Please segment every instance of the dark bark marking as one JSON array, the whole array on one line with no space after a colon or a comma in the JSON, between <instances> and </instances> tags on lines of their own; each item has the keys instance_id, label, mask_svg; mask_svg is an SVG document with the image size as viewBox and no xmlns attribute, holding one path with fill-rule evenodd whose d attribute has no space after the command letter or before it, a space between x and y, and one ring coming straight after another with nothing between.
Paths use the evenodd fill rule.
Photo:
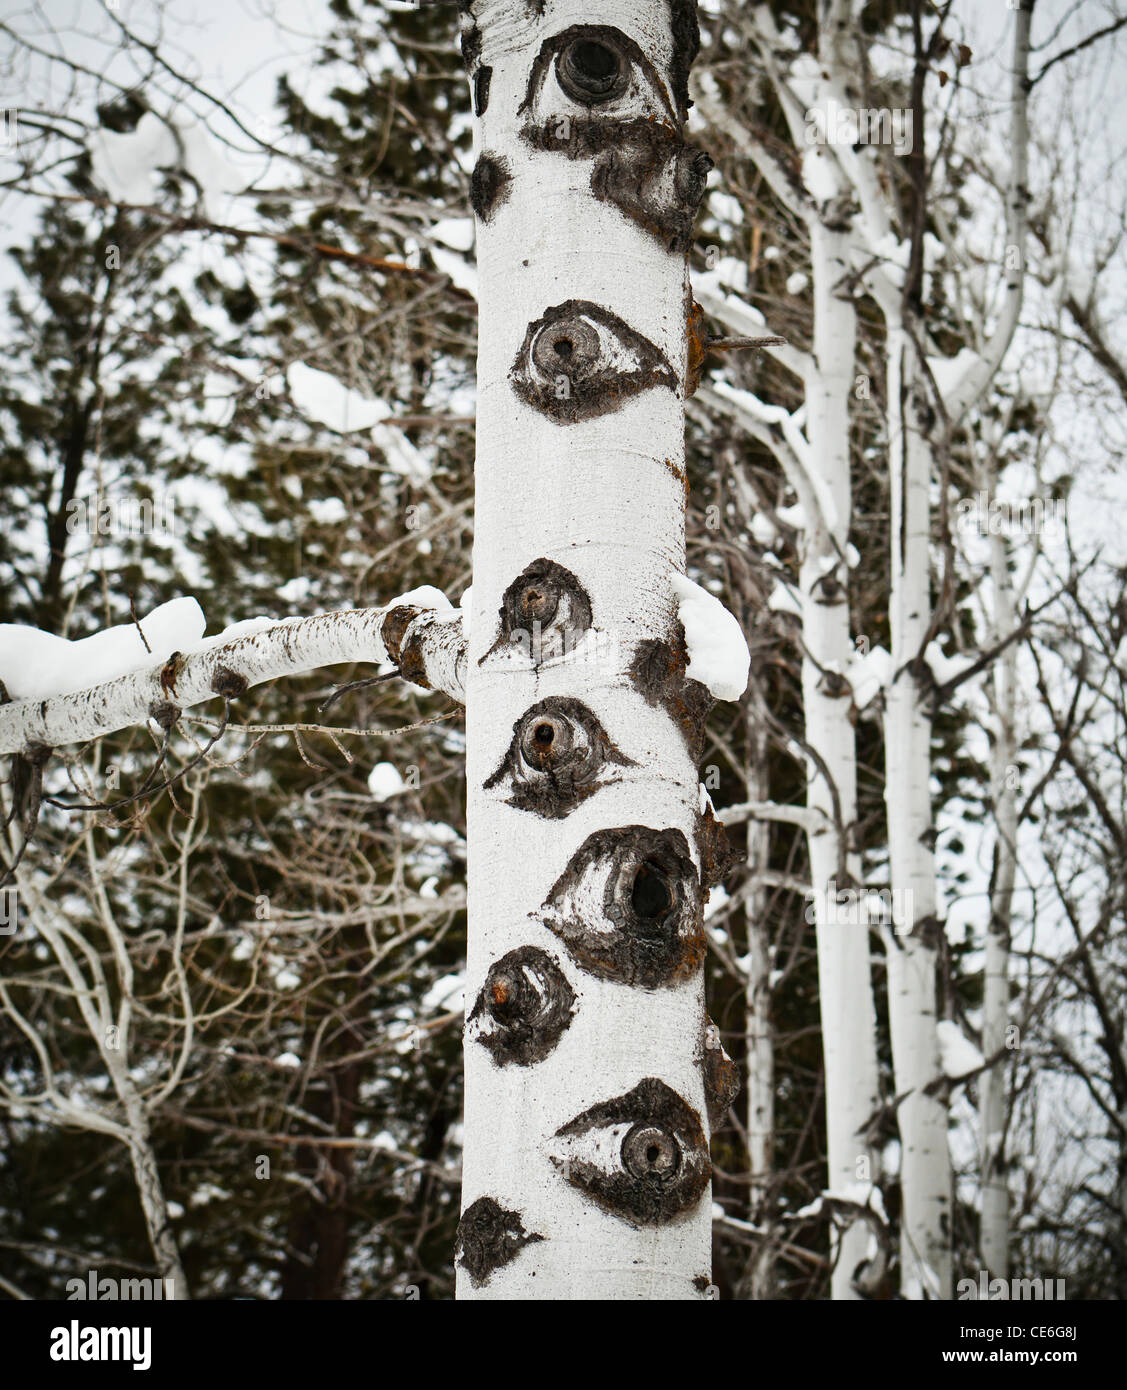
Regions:
<instances>
[{"instance_id":1,"label":"dark bark marking","mask_svg":"<svg viewBox=\"0 0 1127 1390\"><path fill-rule=\"evenodd\" d=\"M660 240L669 251L686 254L691 244L693 224L713 161L705 151L684 143L676 126L651 117L575 116L565 120L551 115L539 122L530 121L521 129L521 138L535 149L563 152L570 159L592 160L591 189L595 196L616 206L621 212Z\"/></svg>"},{"instance_id":2,"label":"dark bark marking","mask_svg":"<svg viewBox=\"0 0 1127 1390\"><path fill-rule=\"evenodd\" d=\"M546 310L543 316L530 324L509 373L515 391L529 404L558 423L571 423L600 416L618 409L625 400L651 387L664 386L676 392L679 384L676 372L658 347L612 312L586 300L569 300ZM630 365L624 367L617 364L624 355Z\"/></svg>"},{"instance_id":3,"label":"dark bark marking","mask_svg":"<svg viewBox=\"0 0 1127 1390\"><path fill-rule=\"evenodd\" d=\"M473 80L473 107L475 116L480 117L484 114L488 106L491 81L493 70L491 65L479 65L474 73Z\"/></svg>"},{"instance_id":4,"label":"dark bark marking","mask_svg":"<svg viewBox=\"0 0 1127 1390\"><path fill-rule=\"evenodd\" d=\"M211 684L211 689L217 694L229 699L234 698L244 693L248 687L248 682L246 677L226 666L219 666L215 671Z\"/></svg>"},{"instance_id":5,"label":"dark bark marking","mask_svg":"<svg viewBox=\"0 0 1127 1390\"><path fill-rule=\"evenodd\" d=\"M700 39L696 0L670 0L673 48L670 70L673 92L683 120L692 104L688 94L688 80L691 67L699 51Z\"/></svg>"},{"instance_id":6,"label":"dark bark marking","mask_svg":"<svg viewBox=\"0 0 1127 1390\"><path fill-rule=\"evenodd\" d=\"M716 818L710 804L698 817L695 835L701 866L701 885L706 889L720 884L736 864L746 858L745 854L733 849L725 828Z\"/></svg>"},{"instance_id":7,"label":"dark bark marking","mask_svg":"<svg viewBox=\"0 0 1127 1390\"><path fill-rule=\"evenodd\" d=\"M497 649L521 646L535 665L571 650L580 642L592 625L592 607L587 593L574 574L562 566L544 557L531 562L504 592L500 611L500 633L493 645L479 660L479 666Z\"/></svg>"},{"instance_id":8,"label":"dark bark marking","mask_svg":"<svg viewBox=\"0 0 1127 1390\"><path fill-rule=\"evenodd\" d=\"M586 1192L597 1204L633 1226L664 1225L694 1207L708 1188L711 1172L707 1143L698 1114L673 1090L657 1078L646 1078L628 1093L591 1107L556 1131L557 1145L549 1157L572 1185ZM629 1124L613 1155L591 1154L589 1141L605 1130L618 1130Z\"/></svg>"},{"instance_id":9,"label":"dark bark marking","mask_svg":"<svg viewBox=\"0 0 1127 1390\"><path fill-rule=\"evenodd\" d=\"M693 977L703 962L705 948L699 883L686 838L681 831L634 825L595 832L587 837L552 888L539 913L540 921L562 940L569 954L582 968L597 977L646 989L676 986Z\"/></svg>"},{"instance_id":10,"label":"dark bark marking","mask_svg":"<svg viewBox=\"0 0 1127 1390\"><path fill-rule=\"evenodd\" d=\"M703 754L705 720L715 701L707 686L686 676L688 661L683 629L677 621L674 642L657 639L644 639L637 647L629 672L633 684L651 706L665 708L679 728L693 760L698 762Z\"/></svg>"},{"instance_id":11,"label":"dark bark marking","mask_svg":"<svg viewBox=\"0 0 1127 1390\"><path fill-rule=\"evenodd\" d=\"M389 610L383 620L381 631L381 636L390 660L398 664L400 660L400 649L405 634L411 623L425 609L412 605L400 605Z\"/></svg>"},{"instance_id":12,"label":"dark bark marking","mask_svg":"<svg viewBox=\"0 0 1127 1390\"><path fill-rule=\"evenodd\" d=\"M400 645L398 659L399 672L403 679L424 689L433 688L426 674L426 662L421 631L408 638Z\"/></svg>"},{"instance_id":13,"label":"dark bark marking","mask_svg":"<svg viewBox=\"0 0 1127 1390\"><path fill-rule=\"evenodd\" d=\"M488 222L496 208L508 198L512 180L512 174L507 161L502 157L486 153L479 156L472 173L470 183L470 203L475 214L482 222Z\"/></svg>"},{"instance_id":14,"label":"dark bark marking","mask_svg":"<svg viewBox=\"0 0 1127 1390\"><path fill-rule=\"evenodd\" d=\"M721 1125L732 1103L740 1092L741 1084L738 1067L725 1050L718 1029L711 1019L706 1015L703 1028L701 1061L707 1111L711 1130L715 1132Z\"/></svg>"},{"instance_id":15,"label":"dark bark marking","mask_svg":"<svg viewBox=\"0 0 1127 1390\"><path fill-rule=\"evenodd\" d=\"M471 73L479 62L482 49L482 34L466 0L461 0L461 25L460 46L463 62L467 73Z\"/></svg>"},{"instance_id":16,"label":"dark bark marking","mask_svg":"<svg viewBox=\"0 0 1127 1390\"><path fill-rule=\"evenodd\" d=\"M630 107L646 106L645 115L661 115L673 123L676 119L673 104L658 70L634 40L614 26L575 24L544 40L531 68L525 94L517 114L531 113L534 122L544 115L567 116L565 111L549 113L538 109L546 105L559 105L545 89L548 70L555 59L557 84L566 99L588 109L611 105L628 95ZM598 58L598 49L611 58Z\"/></svg>"},{"instance_id":17,"label":"dark bark marking","mask_svg":"<svg viewBox=\"0 0 1127 1390\"><path fill-rule=\"evenodd\" d=\"M164 701L150 703L148 714L159 726L167 731L174 727L181 717L182 711L175 703Z\"/></svg>"},{"instance_id":18,"label":"dark bark marking","mask_svg":"<svg viewBox=\"0 0 1127 1390\"><path fill-rule=\"evenodd\" d=\"M592 793L615 778L600 776L611 765L636 766L614 746L597 716L581 701L568 697L549 697L532 706L514 723L514 737L500 766L482 785L487 790L507 781L510 805L550 819L564 818Z\"/></svg>"},{"instance_id":19,"label":"dark bark marking","mask_svg":"<svg viewBox=\"0 0 1127 1390\"><path fill-rule=\"evenodd\" d=\"M475 1288L486 1284L495 1270L511 1262L525 1245L544 1240L544 1235L526 1232L519 1212L503 1208L492 1197L482 1197L473 1202L463 1213L458 1227L455 1250L456 1259L467 1271Z\"/></svg>"},{"instance_id":20,"label":"dark bark marking","mask_svg":"<svg viewBox=\"0 0 1127 1390\"><path fill-rule=\"evenodd\" d=\"M685 394L687 398L692 396L699 387L706 356L709 336L703 308L693 298L690 289L687 293L687 337L688 349Z\"/></svg>"},{"instance_id":21,"label":"dark bark marking","mask_svg":"<svg viewBox=\"0 0 1127 1390\"><path fill-rule=\"evenodd\" d=\"M846 601L847 591L835 567L827 571L816 579L811 589L811 594L815 602L827 606L836 606Z\"/></svg>"},{"instance_id":22,"label":"dark bark marking","mask_svg":"<svg viewBox=\"0 0 1127 1390\"><path fill-rule=\"evenodd\" d=\"M498 1067L510 1064L529 1066L548 1056L570 1024L578 1005L576 994L552 957L538 947L524 946L512 951L493 963L467 1022L467 1036L487 1048Z\"/></svg>"},{"instance_id":23,"label":"dark bark marking","mask_svg":"<svg viewBox=\"0 0 1127 1390\"><path fill-rule=\"evenodd\" d=\"M707 176L713 165L711 157L699 148L686 145L662 149L662 140L637 141L616 150L608 150L596 160L592 173L591 188L595 196L610 202L626 215L665 243L669 251L686 255L691 245L695 216L704 194Z\"/></svg>"}]
</instances>

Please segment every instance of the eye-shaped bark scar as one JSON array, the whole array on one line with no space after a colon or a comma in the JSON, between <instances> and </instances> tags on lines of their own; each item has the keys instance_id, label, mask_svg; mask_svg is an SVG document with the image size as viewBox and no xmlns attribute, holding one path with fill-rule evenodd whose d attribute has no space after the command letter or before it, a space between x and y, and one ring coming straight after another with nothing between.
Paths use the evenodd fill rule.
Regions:
<instances>
[{"instance_id":1,"label":"eye-shaped bark scar","mask_svg":"<svg viewBox=\"0 0 1127 1390\"><path fill-rule=\"evenodd\" d=\"M525 1231L520 1212L503 1208L492 1197L482 1197L474 1201L463 1213L458 1227L454 1257L468 1273L475 1288L486 1284L495 1270L511 1262L526 1245L544 1240L545 1236Z\"/></svg>"},{"instance_id":2,"label":"eye-shaped bark scar","mask_svg":"<svg viewBox=\"0 0 1127 1390\"><path fill-rule=\"evenodd\" d=\"M634 825L592 833L582 844L554 885L537 916L563 942L570 956L582 969L599 978L648 989L676 986L693 977L703 962L705 947L699 884L684 833Z\"/></svg>"},{"instance_id":3,"label":"eye-shaped bark scar","mask_svg":"<svg viewBox=\"0 0 1127 1390\"><path fill-rule=\"evenodd\" d=\"M582 24L569 27L545 39L531 66L525 97L516 114L526 114L534 126L548 117L574 113L574 107L619 116L624 115L654 118L676 124L677 118L671 98L657 69L634 40L613 26ZM554 65L555 87L549 80Z\"/></svg>"},{"instance_id":4,"label":"eye-shaped bark scar","mask_svg":"<svg viewBox=\"0 0 1127 1390\"><path fill-rule=\"evenodd\" d=\"M546 40L532 65L526 95L518 113L526 116L520 137L535 149L561 151L570 159L588 159L592 164L590 188L597 198L610 203L657 238L672 252L686 254L692 240L692 226L713 161L704 151L684 143L680 124L687 106L685 47L691 37L700 45L693 15L691 36L684 25L680 0L674 0L674 50L672 70L678 110L657 70L634 41L613 26L575 25Z\"/></svg>"},{"instance_id":5,"label":"eye-shaped bark scar","mask_svg":"<svg viewBox=\"0 0 1127 1390\"><path fill-rule=\"evenodd\" d=\"M724 1048L718 1028L712 1020L706 1016L702 1036L701 1064L710 1129L714 1132L719 1128L741 1088L738 1068Z\"/></svg>"},{"instance_id":6,"label":"eye-shaped bark scar","mask_svg":"<svg viewBox=\"0 0 1127 1390\"><path fill-rule=\"evenodd\" d=\"M677 621L673 642L657 639L645 639L637 646L629 671L632 683L651 706L665 708L678 727L693 760L698 762L703 754L706 718L715 701L707 687L702 683L687 677L688 658L683 627Z\"/></svg>"},{"instance_id":7,"label":"eye-shaped bark scar","mask_svg":"<svg viewBox=\"0 0 1127 1390\"><path fill-rule=\"evenodd\" d=\"M496 208L507 199L512 182L512 173L504 157L483 153L476 162L470 179L470 203L475 214L482 222L488 222Z\"/></svg>"},{"instance_id":8,"label":"eye-shaped bark scar","mask_svg":"<svg viewBox=\"0 0 1127 1390\"><path fill-rule=\"evenodd\" d=\"M510 789L508 804L553 820L565 817L581 802L615 778L601 775L612 766L637 766L614 746L596 715L581 701L567 697L549 697L528 709L514 725L514 737L500 767L482 784L486 791L505 781Z\"/></svg>"},{"instance_id":9,"label":"eye-shaped bark scar","mask_svg":"<svg viewBox=\"0 0 1127 1390\"><path fill-rule=\"evenodd\" d=\"M636 1227L664 1225L692 1209L707 1190L711 1174L707 1144L699 1116L675 1091L658 1079L646 1078L628 1093L592 1107L557 1130L549 1157L569 1182L614 1215Z\"/></svg>"},{"instance_id":10,"label":"eye-shaped bark scar","mask_svg":"<svg viewBox=\"0 0 1127 1390\"><path fill-rule=\"evenodd\" d=\"M500 611L500 633L493 645L479 660L479 666L498 649L516 649L536 666L573 651L583 640L592 625L592 610L589 597L575 575L564 567L546 558L540 558L531 562L503 593Z\"/></svg>"},{"instance_id":11,"label":"eye-shaped bark scar","mask_svg":"<svg viewBox=\"0 0 1127 1390\"><path fill-rule=\"evenodd\" d=\"M529 325L509 375L514 389L527 403L561 425L592 418L617 410L626 399L652 387L665 386L677 393L679 378L659 348L613 313L587 300L570 300L548 309L542 317Z\"/></svg>"},{"instance_id":12,"label":"eye-shaped bark scar","mask_svg":"<svg viewBox=\"0 0 1127 1390\"><path fill-rule=\"evenodd\" d=\"M547 1058L571 1023L578 1004L575 993L552 957L539 948L527 946L514 949L493 963L467 1022L467 1036L488 1049L498 1067L512 1064L528 1066Z\"/></svg>"},{"instance_id":13,"label":"eye-shaped bark scar","mask_svg":"<svg viewBox=\"0 0 1127 1390\"><path fill-rule=\"evenodd\" d=\"M685 254L691 245L693 224L713 162L705 151L684 143L677 129L655 118L563 117L556 115L536 124L530 121L521 129L521 138L535 149L563 152L570 159L592 160L591 190L596 197L611 204L662 242L668 251Z\"/></svg>"}]
</instances>

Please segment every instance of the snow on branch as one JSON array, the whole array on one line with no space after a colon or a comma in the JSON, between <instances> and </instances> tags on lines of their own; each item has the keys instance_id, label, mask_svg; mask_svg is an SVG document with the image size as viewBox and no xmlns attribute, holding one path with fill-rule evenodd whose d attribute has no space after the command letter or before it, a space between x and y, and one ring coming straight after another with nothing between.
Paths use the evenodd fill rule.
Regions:
<instances>
[{"instance_id":1,"label":"snow on branch","mask_svg":"<svg viewBox=\"0 0 1127 1390\"><path fill-rule=\"evenodd\" d=\"M24 698L0 706L0 754L16 753L36 745L51 747L90 740L155 718L167 727L183 710L222 696L229 699L263 682L343 663L396 663L402 677L418 685L439 690L460 702L464 701L465 643L460 611L448 606L437 589L414 590L382 608L345 610L309 617L239 624L229 632L159 658L137 671L135 657L118 665L119 674L83 688L41 698Z\"/></svg>"}]
</instances>

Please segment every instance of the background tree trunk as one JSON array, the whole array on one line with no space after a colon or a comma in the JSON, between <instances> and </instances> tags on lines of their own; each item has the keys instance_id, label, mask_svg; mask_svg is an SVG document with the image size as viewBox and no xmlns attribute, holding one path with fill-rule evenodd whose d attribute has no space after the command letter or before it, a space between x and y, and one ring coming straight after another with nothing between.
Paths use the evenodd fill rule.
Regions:
<instances>
[{"instance_id":1,"label":"background tree trunk","mask_svg":"<svg viewBox=\"0 0 1127 1390\"><path fill-rule=\"evenodd\" d=\"M803 695L806 741L821 759L821 768L812 768L806 803L823 821L807 834L816 915L819 990L826 1091L828 1188L837 1195L854 1194L855 1184L875 1181L875 1158L862 1132L877 1106L876 1012L873 1004L868 921L864 912L835 913L834 893L861 882L861 862L853 843L857 813L857 772L850 683L843 676L852 652L847 554L851 496L849 399L853 387L856 315L846 283L849 261L847 237L810 219L814 296L813 360L806 384L811 466L821 494L831 500L834 516L809 525L800 579L803 613ZM858 1298L853 1276L865 1261L872 1234L864 1220L847 1224L835 1256L832 1290L834 1299Z\"/></svg>"},{"instance_id":2,"label":"background tree trunk","mask_svg":"<svg viewBox=\"0 0 1127 1390\"><path fill-rule=\"evenodd\" d=\"M892 520L890 613L893 674L885 715L887 807L891 880L900 910L892 930L886 932L890 1028L901 1143L901 1289L909 1298L951 1298L951 1176L945 1095L933 1086L942 1077L937 1034L938 953L942 927L938 919L930 784L931 724L927 702L928 674L922 655L930 620L930 506L931 452L922 434L918 413L925 405L915 350L903 329L891 332L888 349L889 457Z\"/></svg>"}]
</instances>

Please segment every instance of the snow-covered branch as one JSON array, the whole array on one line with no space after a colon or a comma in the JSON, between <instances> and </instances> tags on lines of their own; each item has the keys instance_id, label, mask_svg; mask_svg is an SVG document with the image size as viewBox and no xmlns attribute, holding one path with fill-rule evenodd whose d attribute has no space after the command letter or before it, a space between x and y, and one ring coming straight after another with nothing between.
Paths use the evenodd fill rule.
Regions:
<instances>
[{"instance_id":1,"label":"snow-covered branch","mask_svg":"<svg viewBox=\"0 0 1127 1390\"><path fill-rule=\"evenodd\" d=\"M304 618L283 620L229 641L206 640L193 651L173 653L167 660L78 691L39 699L21 699L0 707L0 753L15 753L35 744L53 747L89 740L157 718L165 721L175 713L221 696L234 697L252 686L338 664L361 662L397 664L401 675L416 684L441 691L461 702L464 697L465 643L460 610L419 607L408 600L381 608L345 610Z\"/></svg>"}]
</instances>

